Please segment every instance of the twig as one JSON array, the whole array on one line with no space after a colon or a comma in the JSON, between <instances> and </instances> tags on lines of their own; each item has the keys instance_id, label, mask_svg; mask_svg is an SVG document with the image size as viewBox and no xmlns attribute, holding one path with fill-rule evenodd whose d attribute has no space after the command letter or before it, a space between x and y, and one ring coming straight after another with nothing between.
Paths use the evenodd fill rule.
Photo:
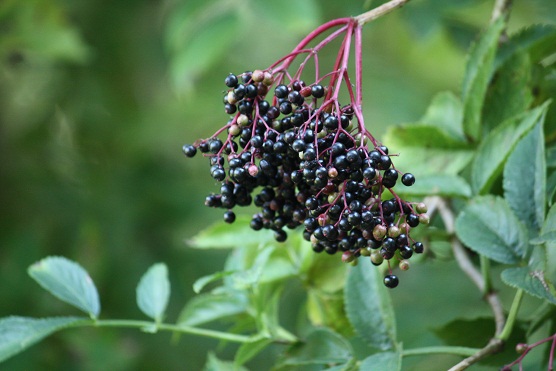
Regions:
<instances>
[{"instance_id":1,"label":"twig","mask_svg":"<svg viewBox=\"0 0 556 371\"><path fill-rule=\"evenodd\" d=\"M496 0L493 9L491 16L491 23L494 23L498 18L503 17L508 18L512 0Z\"/></svg>"},{"instance_id":2,"label":"twig","mask_svg":"<svg viewBox=\"0 0 556 371\"><path fill-rule=\"evenodd\" d=\"M393 10L402 6L411 0L393 0L369 11L359 15L354 18L361 27L364 24L374 20L392 11Z\"/></svg>"},{"instance_id":3,"label":"twig","mask_svg":"<svg viewBox=\"0 0 556 371\"><path fill-rule=\"evenodd\" d=\"M503 345L503 340L496 338L492 338L486 346L476 353L460 362L447 371L459 371L464 370L468 367L477 362L490 355L498 352L502 349Z\"/></svg>"}]
</instances>

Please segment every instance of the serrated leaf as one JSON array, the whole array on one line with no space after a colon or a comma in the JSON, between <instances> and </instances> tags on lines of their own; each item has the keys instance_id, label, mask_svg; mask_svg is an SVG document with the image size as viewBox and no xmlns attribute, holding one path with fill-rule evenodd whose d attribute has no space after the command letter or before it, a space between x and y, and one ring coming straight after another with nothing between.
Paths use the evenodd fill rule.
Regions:
<instances>
[{"instance_id":1,"label":"serrated leaf","mask_svg":"<svg viewBox=\"0 0 556 371\"><path fill-rule=\"evenodd\" d=\"M1 362L19 353L53 333L57 331L80 323L81 322L86 323L91 320L86 318L74 317L54 317L41 319L25 317L19 317L13 316L0 319L0 362Z\"/></svg>"},{"instance_id":2,"label":"serrated leaf","mask_svg":"<svg viewBox=\"0 0 556 371\"><path fill-rule=\"evenodd\" d=\"M170 283L168 279L168 273L167 266L162 263L157 263L150 267L146 273L142 277L136 289L136 296L137 304L143 313L157 322L161 321L168 303L170 295Z\"/></svg>"},{"instance_id":3,"label":"serrated leaf","mask_svg":"<svg viewBox=\"0 0 556 371\"><path fill-rule=\"evenodd\" d=\"M453 149L460 149L469 147L468 143L462 140L457 139L440 127L434 125L423 123L414 123L395 126L390 129L388 135L395 138L393 143L399 145L403 143L403 147L416 147ZM388 146L392 146L391 141Z\"/></svg>"},{"instance_id":4,"label":"serrated leaf","mask_svg":"<svg viewBox=\"0 0 556 371\"><path fill-rule=\"evenodd\" d=\"M45 289L61 300L82 310L87 313L93 318L97 318L100 312L100 303L98 293L93 281L87 272L78 264L63 257L54 257L45 258L30 266L27 273Z\"/></svg>"},{"instance_id":5,"label":"serrated leaf","mask_svg":"<svg viewBox=\"0 0 556 371\"><path fill-rule=\"evenodd\" d=\"M509 40L501 46L497 54L495 62L495 67L497 68L513 58L515 54L524 52L529 54L532 58L532 62L536 63L545 56L554 52L556 43L556 27L553 25L533 25L510 36Z\"/></svg>"},{"instance_id":6,"label":"serrated leaf","mask_svg":"<svg viewBox=\"0 0 556 371\"><path fill-rule=\"evenodd\" d=\"M485 100L482 120L486 130L490 130L505 120L527 110L530 106L533 100L531 88L531 64L529 55L522 53L516 55L499 69L497 71L494 79L489 87Z\"/></svg>"},{"instance_id":7,"label":"serrated leaf","mask_svg":"<svg viewBox=\"0 0 556 371\"><path fill-rule=\"evenodd\" d=\"M271 241L275 241L272 230L262 230L255 233L249 226L250 218L247 216L241 216L232 224L221 222L216 223L200 232L194 237L186 242L191 247L205 249L209 249L213 248L220 249L249 246L256 246Z\"/></svg>"},{"instance_id":8,"label":"serrated leaf","mask_svg":"<svg viewBox=\"0 0 556 371\"><path fill-rule=\"evenodd\" d=\"M306 284L312 289L328 293L334 293L339 291L344 288L347 275L349 268L346 264L338 264L336 257L325 254L319 254L314 256L312 264L305 279Z\"/></svg>"},{"instance_id":9,"label":"serrated leaf","mask_svg":"<svg viewBox=\"0 0 556 371\"><path fill-rule=\"evenodd\" d=\"M216 272L216 273L204 276L196 280L193 285L193 291L197 294L199 294L206 285L215 281L222 279L235 273L237 271L223 271L219 272Z\"/></svg>"},{"instance_id":10,"label":"serrated leaf","mask_svg":"<svg viewBox=\"0 0 556 371\"><path fill-rule=\"evenodd\" d=\"M436 195L450 197L462 197L466 198L471 197L472 193L471 188L467 181L461 177L456 175L440 174L427 174L417 178L415 184L409 187L406 187L402 185L398 186L396 190L398 194L406 196L429 196Z\"/></svg>"},{"instance_id":11,"label":"serrated leaf","mask_svg":"<svg viewBox=\"0 0 556 371\"><path fill-rule=\"evenodd\" d=\"M489 82L494 71L493 63L500 35L505 25L503 17L500 17L497 21L493 22L482 36L478 42L474 44L469 53L462 89L463 109L464 114L463 119L463 126L465 134L470 138L477 139L481 132L481 113Z\"/></svg>"},{"instance_id":12,"label":"serrated leaf","mask_svg":"<svg viewBox=\"0 0 556 371\"><path fill-rule=\"evenodd\" d=\"M548 105L548 102L541 106L529 111L507 120L487 135L487 136L481 143L478 149L472 165L472 188L475 194L479 194L486 193L490 188L495 180L502 171L504 163L518 141L526 134L537 124L543 122Z\"/></svg>"},{"instance_id":13,"label":"serrated leaf","mask_svg":"<svg viewBox=\"0 0 556 371\"><path fill-rule=\"evenodd\" d=\"M394 348L396 343L396 332L395 315L388 289L384 286L382 274L380 273L379 269L371 264L369 259L362 259L357 266L353 268L349 271L346 286L344 290L345 294L345 303L347 316L356 332L360 335L369 346L383 350L389 350Z\"/></svg>"},{"instance_id":14,"label":"serrated leaf","mask_svg":"<svg viewBox=\"0 0 556 371\"><path fill-rule=\"evenodd\" d=\"M320 364L343 363L352 358L353 351L351 345L346 339L334 332L326 328L318 328L309 333L306 338L302 343L298 343L292 346L286 353L286 358L283 365L303 365Z\"/></svg>"},{"instance_id":15,"label":"serrated leaf","mask_svg":"<svg viewBox=\"0 0 556 371\"><path fill-rule=\"evenodd\" d=\"M547 300L556 305L556 299L555 295L556 291L553 284L545 279L543 271L530 271L528 267L519 267L517 268L509 268L503 271L501 275L503 282L512 287L522 289L529 294L536 297Z\"/></svg>"},{"instance_id":16,"label":"serrated leaf","mask_svg":"<svg viewBox=\"0 0 556 371\"><path fill-rule=\"evenodd\" d=\"M203 294L196 296L189 300L181 312L177 321L178 325L195 326L223 318L238 314L243 313L247 310L247 298L241 292L229 292L231 293L211 294Z\"/></svg>"},{"instance_id":17,"label":"serrated leaf","mask_svg":"<svg viewBox=\"0 0 556 371\"><path fill-rule=\"evenodd\" d=\"M545 241L546 261L546 271L547 279L551 281L552 283L556 283L556 241L550 239ZM544 224L541 230L541 236L550 236L556 232L556 204L550 208L545 220Z\"/></svg>"},{"instance_id":18,"label":"serrated leaf","mask_svg":"<svg viewBox=\"0 0 556 371\"><path fill-rule=\"evenodd\" d=\"M370 356L366 358L361 362L360 366L360 370L371 371L401 371L402 367L402 358L400 353L394 352L382 352Z\"/></svg>"},{"instance_id":19,"label":"serrated leaf","mask_svg":"<svg viewBox=\"0 0 556 371\"><path fill-rule=\"evenodd\" d=\"M462 124L463 118L463 106L461 100L451 92L447 91L436 94L433 98L420 122L437 127L444 131L453 138L460 141L465 142L465 137Z\"/></svg>"},{"instance_id":20,"label":"serrated leaf","mask_svg":"<svg viewBox=\"0 0 556 371\"><path fill-rule=\"evenodd\" d=\"M555 230L543 234L534 239L531 240L530 243L536 245L543 244L549 242L556 242L556 230Z\"/></svg>"},{"instance_id":21,"label":"serrated leaf","mask_svg":"<svg viewBox=\"0 0 556 371\"><path fill-rule=\"evenodd\" d=\"M531 231L531 235L536 234L543 224L545 216L546 194L546 165L545 160L543 127L540 121L515 147L514 151L510 155L505 166L503 180L504 196L512 210L515 212Z\"/></svg>"},{"instance_id":22,"label":"serrated leaf","mask_svg":"<svg viewBox=\"0 0 556 371\"><path fill-rule=\"evenodd\" d=\"M458 238L468 247L474 251L500 263L512 264L520 262L524 256L527 245L527 236L525 228L521 222L517 219L504 199L491 196L480 196L473 199L458 215L455 225Z\"/></svg>"},{"instance_id":23,"label":"serrated leaf","mask_svg":"<svg viewBox=\"0 0 556 371\"><path fill-rule=\"evenodd\" d=\"M273 340L269 338L260 338L253 341L245 343L241 345L235 355L234 364L238 366L242 365L250 360L262 351L271 344L273 343Z\"/></svg>"},{"instance_id":24,"label":"serrated leaf","mask_svg":"<svg viewBox=\"0 0 556 371\"><path fill-rule=\"evenodd\" d=\"M325 326L335 331L344 336L349 337L353 336L353 329L346 316L343 297L343 293L339 292L335 294L328 294L309 288L307 296L307 316L313 326Z\"/></svg>"}]
</instances>

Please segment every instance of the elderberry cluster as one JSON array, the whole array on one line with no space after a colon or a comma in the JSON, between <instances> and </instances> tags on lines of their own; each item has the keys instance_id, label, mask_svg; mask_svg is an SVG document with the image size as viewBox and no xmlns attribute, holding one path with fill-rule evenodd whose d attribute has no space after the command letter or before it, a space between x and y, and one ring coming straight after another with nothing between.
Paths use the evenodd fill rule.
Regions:
<instances>
[{"instance_id":1,"label":"elderberry cluster","mask_svg":"<svg viewBox=\"0 0 556 371\"><path fill-rule=\"evenodd\" d=\"M224 81L228 88L223 100L225 112L231 117L225 126L211 137L183 147L186 157L194 157L198 150L210 159L210 175L221 184L220 193L209 194L205 201L206 206L225 209L224 220L229 223L235 222L234 207L254 204L260 209L252 218L250 225L253 230L269 229L274 231L276 240L282 242L288 238L285 229L294 229L303 225L303 237L311 242L314 252L341 253L343 262L355 262L360 255L369 256L373 264L378 265L395 257L401 262L399 267L407 269L407 260L415 253L423 253L423 244L410 238L410 230L422 223L428 223L425 204L405 202L392 191L400 179L404 186L412 186L416 180L411 173L400 174L393 166L388 148L377 143L367 145L370 137L365 129L356 124L352 105L340 106L327 88L317 82L309 85L298 79L286 84L268 71L257 70L239 75L230 74ZM398 278L391 274L386 276L384 282L387 287L397 287Z\"/></svg>"}]
</instances>

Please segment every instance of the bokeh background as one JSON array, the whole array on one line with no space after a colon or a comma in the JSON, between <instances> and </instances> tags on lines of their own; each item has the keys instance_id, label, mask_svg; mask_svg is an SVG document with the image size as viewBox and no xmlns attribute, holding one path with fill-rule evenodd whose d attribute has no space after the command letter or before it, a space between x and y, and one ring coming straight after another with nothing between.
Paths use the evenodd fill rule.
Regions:
<instances>
[{"instance_id":1,"label":"bokeh background","mask_svg":"<svg viewBox=\"0 0 556 371\"><path fill-rule=\"evenodd\" d=\"M193 296L192 281L221 267L225 252L187 249L186 239L222 217L220 212L202 206L207 193L217 189L203 158L185 159L181 152L182 145L210 135L228 120L222 109L223 78L229 73L264 68L290 51L305 34L329 19L356 15L377 5L380 1L294 0L2 0L0 10L0 315L48 316L77 314L74 310L45 293L26 275L27 266L48 255L62 255L79 262L90 272L100 292L104 318L143 318L133 299L138 278L153 262L168 263L173 292L167 319L173 321L186 301ZM414 0L405 7L364 28L364 115L371 131L379 137L389 125L419 120L432 96L443 89L458 93L465 65L465 51L488 22L493 0ZM5 370L201 370L210 349L224 358L233 354L215 341L185 336L174 340L170 334L146 335L133 330L81 329L62 332L2 365ZM556 3L552 0L515 1L509 27L511 32L529 23L556 23ZM410 327L414 318L428 318L426 302L420 312L400 316L400 326ZM453 266L446 264L437 273L449 277ZM334 57L335 50L322 51L323 62ZM395 300L405 305L412 302L402 292ZM481 299L470 295L470 307L479 305ZM413 288L427 283L417 275ZM254 369L264 369L260 358ZM465 291L455 280L453 286Z\"/></svg>"}]
</instances>

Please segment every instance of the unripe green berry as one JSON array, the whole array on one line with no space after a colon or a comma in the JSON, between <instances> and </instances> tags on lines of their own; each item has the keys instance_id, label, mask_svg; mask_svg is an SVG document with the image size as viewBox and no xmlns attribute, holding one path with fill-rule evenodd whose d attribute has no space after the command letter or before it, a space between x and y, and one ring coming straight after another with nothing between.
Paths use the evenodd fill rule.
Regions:
<instances>
[{"instance_id":1,"label":"unripe green berry","mask_svg":"<svg viewBox=\"0 0 556 371\"><path fill-rule=\"evenodd\" d=\"M264 72L260 70L254 70L252 74L252 80L255 82L262 82L264 78Z\"/></svg>"},{"instance_id":2,"label":"unripe green berry","mask_svg":"<svg viewBox=\"0 0 556 371\"><path fill-rule=\"evenodd\" d=\"M263 84L267 86L271 86L273 84L274 80L272 75L268 72L264 72Z\"/></svg>"},{"instance_id":3,"label":"unripe green berry","mask_svg":"<svg viewBox=\"0 0 556 371\"><path fill-rule=\"evenodd\" d=\"M417 213L426 213L428 210L428 208L426 204L422 202L415 205L415 209Z\"/></svg>"},{"instance_id":4,"label":"unripe green berry","mask_svg":"<svg viewBox=\"0 0 556 371\"><path fill-rule=\"evenodd\" d=\"M360 250L360 254L363 256L369 256L371 255L371 251L370 248L363 248Z\"/></svg>"},{"instance_id":5,"label":"unripe green berry","mask_svg":"<svg viewBox=\"0 0 556 371\"><path fill-rule=\"evenodd\" d=\"M377 249L371 253L370 261L371 260L372 265L379 266L384 260L384 258Z\"/></svg>"},{"instance_id":6,"label":"unripe green berry","mask_svg":"<svg viewBox=\"0 0 556 371\"><path fill-rule=\"evenodd\" d=\"M229 134L235 137L241 133L241 129L240 129L239 125L234 124L229 127L228 132Z\"/></svg>"},{"instance_id":7,"label":"unripe green berry","mask_svg":"<svg viewBox=\"0 0 556 371\"><path fill-rule=\"evenodd\" d=\"M240 115L239 115L236 122L241 126L247 126L249 123L249 119L246 115L242 114Z\"/></svg>"},{"instance_id":8,"label":"unripe green berry","mask_svg":"<svg viewBox=\"0 0 556 371\"><path fill-rule=\"evenodd\" d=\"M399 236L401 232L399 228L395 226L390 226L392 227L388 228L388 236L394 238L395 238Z\"/></svg>"},{"instance_id":9,"label":"unripe green berry","mask_svg":"<svg viewBox=\"0 0 556 371\"><path fill-rule=\"evenodd\" d=\"M373 232L373 237L377 240L382 240L385 236L387 232L387 228L383 225L378 225L374 227Z\"/></svg>"},{"instance_id":10,"label":"unripe green berry","mask_svg":"<svg viewBox=\"0 0 556 371\"><path fill-rule=\"evenodd\" d=\"M421 224L428 225L430 222L430 217L426 214L423 214L419 215L419 223Z\"/></svg>"},{"instance_id":11,"label":"unripe green berry","mask_svg":"<svg viewBox=\"0 0 556 371\"><path fill-rule=\"evenodd\" d=\"M345 263L349 263L356 259L351 251L344 251L342 255L342 261Z\"/></svg>"},{"instance_id":12,"label":"unripe green berry","mask_svg":"<svg viewBox=\"0 0 556 371\"><path fill-rule=\"evenodd\" d=\"M401 260L399 263L399 268L404 271L406 271L410 268L410 264L408 260Z\"/></svg>"},{"instance_id":13,"label":"unripe green berry","mask_svg":"<svg viewBox=\"0 0 556 371\"><path fill-rule=\"evenodd\" d=\"M238 100L236 96L233 91L229 91L227 96L227 100L229 104L235 104L239 101Z\"/></svg>"}]
</instances>

